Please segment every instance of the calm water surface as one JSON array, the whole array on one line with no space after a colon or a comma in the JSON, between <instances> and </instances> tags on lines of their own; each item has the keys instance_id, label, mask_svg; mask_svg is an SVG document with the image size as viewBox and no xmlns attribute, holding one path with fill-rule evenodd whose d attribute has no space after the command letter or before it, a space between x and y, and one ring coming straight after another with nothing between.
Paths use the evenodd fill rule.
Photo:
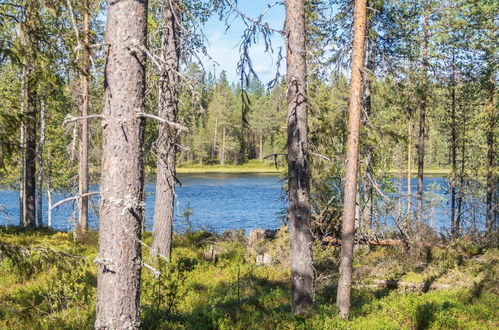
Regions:
<instances>
[{"instance_id":1,"label":"calm water surface","mask_svg":"<svg viewBox=\"0 0 499 330\"><path fill-rule=\"evenodd\" d=\"M200 174L178 175L182 185L176 188L177 197L175 203L175 230L180 231L185 229L186 223L184 214L189 206L191 213L189 217L192 228L196 229L203 228L218 232L222 232L228 229L237 229L241 228L247 231L256 228L276 228L282 225L282 219L280 215L286 206L286 200L282 190L282 181L277 175L259 174ZM0 190L0 204L6 208L7 214L0 214L0 224L18 224L19 214L18 191L10 190ZM52 211L53 227L59 230L72 230L74 223L74 219L77 214L76 204L69 202ZM146 230L152 230L152 225L155 194L155 183L146 184ZM91 196L94 207L90 207L89 224L92 228L97 229L98 221L95 211L98 211L98 196ZM53 193L53 203L70 196L70 194ZM44 195L44 223L46 223L47 200ZM90 190L94 191L98 190L98 186L92 186Z\"/></svg>"},{"instance_id":2,"label":"calm water surface","mask_svg":"<svg viewBox=\"0 0 499 330\"><path fill-rule=\"evenodd\" d=\"M185 216L185 211L190 210L189 220L193 230L202 228L218 232L222 232L228 229L243 229L247 232L255 228L276 228L283 224L283 215L287 202L282 190L282 180L274 174L211 174L200 174L178 175L182 185L177 187L176 191L177 197L175 203L175 221L174 230L179 231L184 230L186 225ZM425 196L433 198L433 204L427 204L427 215L428 223L439 230L449 225L449 195L446 190L447 178L443 177L425 177ZM17 224L19 218L18 191L12 190L0 190L0 205L6 208L6 212L0 212L0 225ZM53 211L53 227L59 230L69 230L73 228L77 212L75 203L66 203ZM146 230L152 230L152 224L155 195L155 184L146 184ZM406 194L407 189L406 180L392 179L392 188L397 191L391 193L387 189L387 194L393 196ZM92 228L97 229L98 223L96 212L98 208L98 196L92 196L89 224ZM71 195L70 194L54 193L53 198L53 204ZM377 214L379 220L390 225L390 220L385 214ZM417 184L416 177L411 181L413 194L415 195ZM44 195L44 223L46 224L47 201ZM405 198L400 198L400 206L405 208L406 202ZM97 191L99 186L92 186L91 191ZM479 215L478 220L483 221Z\"/></svg>"}]
</instances>

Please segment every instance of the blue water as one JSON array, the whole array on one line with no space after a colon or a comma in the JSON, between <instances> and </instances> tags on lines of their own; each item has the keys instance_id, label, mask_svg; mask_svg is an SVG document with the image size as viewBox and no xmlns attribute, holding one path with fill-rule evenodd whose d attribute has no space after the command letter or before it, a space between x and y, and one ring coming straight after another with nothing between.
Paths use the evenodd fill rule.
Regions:
<instances>
[{"instance_id":1,"label":"blue water","mask_svg":"<svg viewBox=\"0 0 499 330\"><path fill-rule=\"evenodd\" d=\"M263 174L190 174L178 176L182 185L176 187L176 198L174 207L175 224L173 228L177 231L183 231L186 226L184 211L189 207L192 213L189 217L190 224L192 229L206 229L220 233L228 229L242 229L246 231L256 228L276 228L282 225L282 212L286 207L286 201L282 188L282 181L278 176ZM0 190L0 205L5 207L7 214L0 214L0 225L13 224L19 224L19 192L14 190ZM77 216L77 204L70 202L62 205L52 211L52 227L59 230L72 230ZM146 230L152 230L152 226L155 196L155 184L146 184ZM98 220L95 211L98 211L98 196L91 196L89 220L89 226L97 230ZM72 194L52 193L53 204ZM47 196L44 195L43 208L44 212L43 223L47 224ZM97 191L99 187L95 185L90 187L90 191Z\"/></svg>"},{"instance_id":2,"label":"blue water","mask_svg":"<svg viewBox=\"0 0 499 330\"><path fill-rule=\"evenodd\" d=\"M189 217L191 229L206 229L220 233L228 229L243 229L247 232L255 228L276 228L282 225L287 201L282 190L282 181L278 176L265 174L191 174L178 176L182 184L176 188L175 215L175 231L183 231L186 227L184 212L189 207L192 213ZM447 191L447 177L427 177L424 182L425 198L425 221L435 229L442 230L449 227L450 220L449 201L450 197ZM392 198L401 196L390 208L378 199L378 210L375 216L382 224L393 225L393 214L397 213L397 207L405 215L407 184L406 180L391 179L388 185L383 185L383 191ZM0 212L0 225L19 224L18 191L12 190L0 190L0 206L4 207L7 212ZM59 230L73 230L78 208L75 203L69 202L52 211L53 227ZM146 229L151 231L155 196L155 184L146 184ZM98 226L98 218L95 213L98 209L98 196L92 196L89 219L89 225L95 230ZM474 214L480 228L483 221L483 208L477 200L478 206ZM417 181L415 177L411 181L414 207L416 204ZM53 203L72 195L71 194L53 193ZM47 201L44 195L44 225L47 221ZM91 186L91 191L97 191L99 186Z\"/></svg>"}]
</instances>

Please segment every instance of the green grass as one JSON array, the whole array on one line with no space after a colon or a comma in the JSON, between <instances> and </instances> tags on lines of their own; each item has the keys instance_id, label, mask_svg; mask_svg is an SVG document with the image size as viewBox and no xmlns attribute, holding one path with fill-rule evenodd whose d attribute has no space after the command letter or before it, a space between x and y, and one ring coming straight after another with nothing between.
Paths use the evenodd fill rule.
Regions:
<instances>
[{"instance_id":1,"label":"green grass","mask_svg":"<svg viewBox=\"0 0 499 330\"><path fill-rule=\"evenodd\" d=\"M210 165L188 164L177 167L177 173L183 174L200 173L278 173L282 172L283 168L281 167L278 169L272 164L256 161L251 161L247 163L240 165Z\"/></svg>"},{"instance_id":2,"label":"green grass","mask_svg":"<svg viewBox=\"0 0 499 330\"><path fill-rule=\"evenodd\" d=\"M316 284L316 302L312 313L308 318L293 317L289 301L290 277L288 256L281 251L290 242L284 236L271 243L274 250L282 252L275 254L276 264L268 266L256 266L252 255L246 251L245 238L240 234L217 236L204 232L195 232L187 235L175 236L172 262L168 264L150 261L147 249L143 250L145 261L162 270L161 278L157 279L145 268L142 273L142 289L141 304L143 329L497 329L499 325L499 301L497 297L497 249L475 251L480 254L466 261L458 261L456 253L434 253L432 261L420 270L415 269L414 255L403 249L380 248L369 251L361 248L356 255L351 315L348 321L338 319L335 301L339 248L314 245L315 260L318 277ZM4 250L0 250L0 328L13 329L91 329L94 321L96 275L93 260L96 255L96 236L93 232L81 242L74 242L72 233L59 233L47 230L22 232L14 229L0 229L0 242L33 249L21 258L6 255ZM430 291L426 293L407 292L386 288L363 288L360 284L372 281L372 276L417 281L432 280L441 282L462 278L472 282L470 287L457 286L450 290ZM210 245L220 252L216 263L203 260L202 253ZM57 256L58 250L81 258ZM49 258L41 247L47 248L57 257ZM143 240L150 244L151 235L146 233Z\"/></svg>"}]
</instances>

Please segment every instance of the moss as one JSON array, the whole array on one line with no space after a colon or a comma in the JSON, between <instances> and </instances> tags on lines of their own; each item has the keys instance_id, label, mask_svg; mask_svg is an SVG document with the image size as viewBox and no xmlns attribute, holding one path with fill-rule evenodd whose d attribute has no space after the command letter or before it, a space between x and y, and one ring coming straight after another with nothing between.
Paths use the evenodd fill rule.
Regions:
<instances>
[{"instance_id":1,"label":"moss","mask_svg":"<svg viewBox=\"0 0 499 330\"><path fill-rule=\"evenodd\" d=\"M350 320L339 320L334 302L336 293L338 247L324 247L318 244L313 247L317 267L316 302L313 313L308 318L296 318L292 315L289 301L290 277L289 267L282 261L270 266L256 267L253 259L248 257L244 238L237 234L220 237L203 231L175 237L172 263L160 264L148 261L162 270L162 277L158 280L145 268L142 275L142 317L144 329L423 329L493 329L499 327L499 301L497 297L497 249L483 250L484 254L475 256L456 265L454 252L433 251L433 258L420 269L416 269L414 260L407 260L403 250L382 247L356 253L355 283L376 278L386 279L393 278L409 282L419 282L431 279L436 283L459 283L472 280L475 284L468 287L456 285L452 290L440 290L423 293L405 293L389 288L354 288L352 292L352 307ZM32 248L42 246L84 257L69 262L63 259L48 263L36 251L26 257L30 262L19 263L14 259L4 257L0 263L0 328L18 329L39 328L92 328L94 318L96 276L93 261L97 252L93 242L73 242L72 233L38 232L26 232L0 229L0 241ZM210 244L220 251L219 261L215 264L202 259L202 252ZM286 235L280 235L269 248L284 253L290 241ZM24 266L32 269L30 276L20 276ZM145 233L144 240L150 243L150 233ZM149 259L148 252L144 247L144 258Z\"/></svg>"}]
</instances>

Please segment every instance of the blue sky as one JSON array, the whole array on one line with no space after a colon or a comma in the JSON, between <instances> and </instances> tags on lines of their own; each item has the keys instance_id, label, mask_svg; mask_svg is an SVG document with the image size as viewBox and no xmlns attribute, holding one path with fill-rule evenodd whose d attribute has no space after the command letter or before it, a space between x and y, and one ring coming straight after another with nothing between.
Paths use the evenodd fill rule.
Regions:
<instances>
[{"instance_id":1,"label":"blue sky","mask_svg":"<svg viewBox=\"0 0 499 330\"><path fill-rule=\"evenodd\" d=\"M239 43L244 30L245 26L240 16L232 15L230 20L231 24L230 28L226 32L226 26L224 21L219 21L218 17L213 17L205 24L204 33L208 40L207 51L216 63L215 63L202 56L203 63L207 71L215 71L218 76L222 70L226 71L229 81L236 82L239 78L236 72L239 55ZM265 84L275 77L276 68L277 54L279 47L282 47L282 55L285 55L284 43L281 34L274 33L272 38L273 56L265 52L265 45L263 41L253 45L250 52L254 69L260 79ZM239 0L237 5L241 12L250 17L255 18L267 8L269 4L273 4L276 1L266 0ZM278 5L273 7L265 15L264 20L274 29L282 30L284 23L284 5ZM282 75L285 68L285 63L282 61L280 71Z\"/></svg>"}]
</instances>

